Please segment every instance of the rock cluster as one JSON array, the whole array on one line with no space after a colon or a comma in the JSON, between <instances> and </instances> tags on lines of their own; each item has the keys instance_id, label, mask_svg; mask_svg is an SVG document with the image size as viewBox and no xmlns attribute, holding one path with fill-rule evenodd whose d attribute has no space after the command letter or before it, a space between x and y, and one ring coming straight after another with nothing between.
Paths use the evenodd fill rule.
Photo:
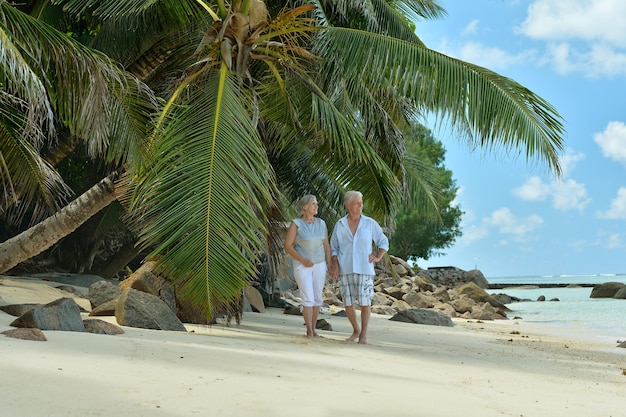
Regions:
<instances>
[{"instance_id":1,"label":"rock cluster","mask_svg":"<svg viewBox=\"0 0 626 417\"><path fill-rule=\"evenodd\" d=\"M383 261L376 266L376 276L374 280L374 296L372 302L372 312L393 316L400 314L401 318L393 318L402 321L408 316L412 322L424 322L416 319L420 312L411 311L409 315L403 312L418 309L442 313L448 318L458 317L463 318L485 320L506 319L510 309L484 290L489 284L479 270L466 271L456 268L419 269L415 271L403 260L390 255L391 264L387 267ZM340 297L338 285L330 282L324 289L324 301L329 306L343 307ZM284 297L295 302L299 301L297 289L284 291ZM431 324L437 324L438 318L434 317Z\"/></svg>"},{"instance_id":2,"label":"rock cluster","mask_svg":"<svg viewBox=\"0 0 626 417\"><path fill-rule=\"evenodd\" d=\"M119 326L124 326L158 330L187 331L182 322L207 324L207 318L202 313L201 309L182 303L178 300L170 282L153 272L154 262L147 262L125 280L120 282L91 275L50 273L37 277L43 280L64 283L56 288L67 293L68 297L62 297L48 304L26 303L0 306L0 310L17 317L10 325L19 329L3 332L6 336L32 340L47 340L41 330L56 330L86 332L102 334L120 334L124 332L120 327L103 320L93 318L83 319L81 313L87 313L70 295L81 300L87 299L91 309L88 313L90 317L114 316ZM233 317L239 325L244 310L264 312L263 300L260 293L252 287L244 289L239 299L228 305L220 306L213 316L224 316L227 326ZM79 287L88 286L86 294L80 294L71 284Z\"/></svg>"}]
</instances>

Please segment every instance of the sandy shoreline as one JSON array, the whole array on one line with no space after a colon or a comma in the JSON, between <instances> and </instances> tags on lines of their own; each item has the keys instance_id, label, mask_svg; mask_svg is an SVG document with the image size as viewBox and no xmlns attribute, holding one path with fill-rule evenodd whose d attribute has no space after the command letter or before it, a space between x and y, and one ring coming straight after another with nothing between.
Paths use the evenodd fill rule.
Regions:
<instances>
[{"instance_id":1,"label":"sandy shoreline","mask_svg":"<svg viewBox=\"0 0 626 417\"><path fill-rule=\"evenodd\" d=\"M346 318L332 316L328 310L322 315L333 327L334 331L320 331L322 338L305 339L302 318L283 314L280 309L267 309L266 313L245 313L241 326L188 326L188 333L124 328L125 335L110 336L81 333L44 331L48 342L22 341L0 335L0 407L3 415L14 417L59 416L279 416L307 415L328 416L505 416L623 416L622 394L626 391L626 357L620 349L600 343L549 336L518 320L480 322L455 319L456 326L452 328L409 324L389 321L389 316L372 315L369 346L343 342L351 331ZM0 331L8 330L13 317L0 311ZM11 301L5 290L0 290L0 303Z\"/></svg>"}]
</instances>

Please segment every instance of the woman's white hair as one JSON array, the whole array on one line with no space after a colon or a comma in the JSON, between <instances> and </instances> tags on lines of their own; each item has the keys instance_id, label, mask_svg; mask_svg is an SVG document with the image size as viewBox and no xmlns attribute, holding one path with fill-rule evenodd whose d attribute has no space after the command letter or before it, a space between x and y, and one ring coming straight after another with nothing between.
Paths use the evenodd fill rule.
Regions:
<instances>
[{"instance_id":1,"label":"woman's white hair","mask_svg":"<svg viewBox=\"0 0 626 417\"><path fill-rule=\"evenodd\" d=\"M348 191L344 194L344 205L346 205L347 206L349 202L353 199L358 197L358 198L362 199L363 196L361 192L352 190Z\"/></svg>"},{"instance_id":2,"label":"woman's white hair","mask_svg":"<svg viewBox=\"0 0 626 417\"><path fill-rule=\"evenodd\" d=\"M313 199L316 199L316 196L311 194L307 194L300 198L297 202L295 207L297 212L300 216L304 214L305 213L304 206L305 206L310 203Z\"/></svg>"}]
</instances>

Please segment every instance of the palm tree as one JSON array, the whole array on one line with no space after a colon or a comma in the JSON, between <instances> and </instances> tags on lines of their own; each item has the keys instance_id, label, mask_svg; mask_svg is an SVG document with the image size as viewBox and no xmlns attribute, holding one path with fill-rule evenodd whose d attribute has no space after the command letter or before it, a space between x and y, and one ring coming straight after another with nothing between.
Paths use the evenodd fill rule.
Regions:
<instances>
[{"instance_id":1,"label":"palm tree","mask_svg":"<svg viewBox=\"0 0 626 417\"><path fill-rule=\"evenodd\" d=\"M0 97L0 176L2 180L0 213L7 224L19 224L28 212L32 224L57 211L74 195L53 165L59 149L72 147L81 142L85 144L91 157L96 158L109 166L109 172L143 157L150 118L156 107L156 102L151 90L105 55L82 45L40 20L30 16L4 0L0 0L0 68L2 91ZM29 236L21 235L5 241L0 249L0 269L4 272L24 260L48 248L61 237L70 233L111 201L110 195L89 193L92 200L96 194L104 198L101 203L90 201L90 210L79 210L84 216L78 217L75 210L70 221L59 222L64 216L54 217L58 223L49 237L39 233Z\"/></svg>"},{"instance_id":2,"label":"palm tree","mask_svg":"<svg viewBox=\"0 0 626 417\"><path fill-rule=\"evenodd\" d=\"M405 160L404 136L411 134L416 118L432 112L450 121L468 141L482 147L523 151L527 157L545 161L548 167L558 173L563 130L558 113L543 99L517 83L488 70L429 50L415 35L407 19L433 18L444 13L436 1L278 1L242 0L206 2L201 0L160 1L146 0L101 0L96 7L82 0L56 0L68 11L102 20L101 30L91 44L125 65L163 99L154 128L148 135L150 156L142 164L133 164L128 179L132 209L142 245L152 249L151 257L159 255L160 267L181 289L181 293L211 314L213 306L235 296L254 272L254 262L263 250L272 251L272 226L284 219L283 201L292 201L306 191L318 194L324 216L331 221L341 213L341 193L348 187L363 190L371 213L384 222L392 219L395 208L411 184L421 185L426 200L434 201L427 180L414 179Z\"/></svg>"}]
</instances>

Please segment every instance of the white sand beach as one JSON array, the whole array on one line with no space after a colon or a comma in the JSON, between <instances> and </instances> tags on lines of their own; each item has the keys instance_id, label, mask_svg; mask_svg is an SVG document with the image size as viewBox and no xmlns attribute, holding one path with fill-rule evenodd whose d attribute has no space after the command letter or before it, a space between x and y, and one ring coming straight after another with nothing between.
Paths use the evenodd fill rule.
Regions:
<instances>
[{"instance_id":1,"label":"white sand beach","mask_svg":"<svg viewBox=\"0 0 626 417\"><path fill-rule=\"evenodd\" d=\"M626 391L626 354L614 344L608 345L544 335L540 327L524 324L522 320L482 322L455 319L455 328L389 322L389 316L373 315L367 345L343 342L350 332L348 321L325 310L322 315L332 326L334 331L319 331L321 338L305 339L302 318L271 308L264 313L245 313L241 326L187 326L188 332L169 332L122 327L126 334L116 336L74 332L44 331L46 342L20 340L0 335L0 415L10 417L103 416L277 416L478 416L522 416L615 417L624 415L623 395ZM59 291L40 283L5 281L0 285L0 304L53 301ZM0 311L0 331L9 330L14 317Z\"/></svg>"}]
</instances>

